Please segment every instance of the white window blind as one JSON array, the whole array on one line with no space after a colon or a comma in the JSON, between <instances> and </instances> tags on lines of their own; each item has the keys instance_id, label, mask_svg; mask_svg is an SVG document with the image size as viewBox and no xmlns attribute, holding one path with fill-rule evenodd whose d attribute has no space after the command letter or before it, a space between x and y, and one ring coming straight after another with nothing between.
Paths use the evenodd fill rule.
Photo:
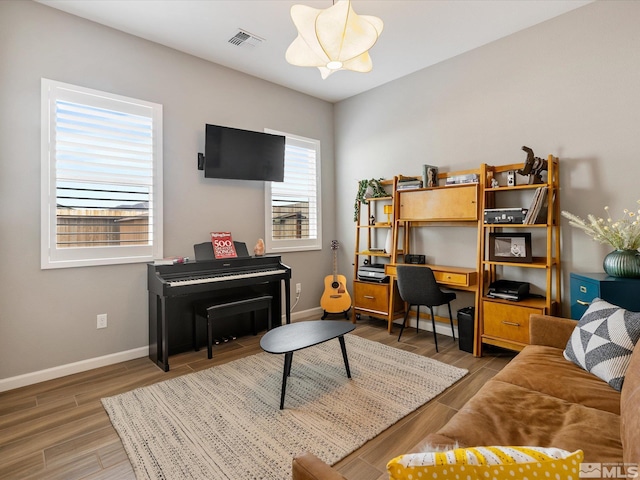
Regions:
<instances>
[{"instance_id":1,"label":"white window blind","mask_svg":"<svg viewBox=\"0 0 640 480\"><path fill-rule=\"evenodd\" d=\"M150 261L161 256L162 197L161 192L161 105L95 91L43 79L43 213L42 268L56 268L60 267Z\"/></svg>"},{"instance_id":2,"label":"white window blind","mask_svg":"<svg viewBox=\"0 0 640 480\"><path fill-rule=\"evenodd\" d=\"M284 133L265 130L269 133L274 133L286 136L284 182L268 182L265 189L267 210L266 219L266 247L268 252L303 250L317 249L321 248L320 199L320 148L319 141L291 135Z\"/></svg>"}]
</instances>

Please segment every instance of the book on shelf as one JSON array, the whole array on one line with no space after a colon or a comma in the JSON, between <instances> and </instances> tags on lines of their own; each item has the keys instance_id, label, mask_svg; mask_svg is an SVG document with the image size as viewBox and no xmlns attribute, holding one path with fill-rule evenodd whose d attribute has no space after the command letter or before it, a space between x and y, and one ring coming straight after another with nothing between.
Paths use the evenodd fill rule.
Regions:
<instances>
[{"instance_id":1,"label":"book on shelf","mask_svg":"<svg viewBox=\"0 0 640 480\"><path fill-rule=\"evenodd\" d=\"M416 177L410 177L399 175L398 177L397 190L412 189L421 188L423 184L422 180Z\"/></svg>"},{"instance_id":2,"label":"book on shelf","mask_svg":"<svg viewBox=\"0 0 640 480\"><path fill-rule=\"evenodd\" d=\"M411 182L415 182L420 181L422 180L418 177L413 176L409 177L409 176L398 175L398 182L400 183Z\"/></svg>"},{"instance_id":3,"label":"book on shelf","mask_svg":"<svg viewBox=\"0 0 640 480\"><path fill-rule=\"evenodd\" d=\"M459 175L451 176L447 177L445 185L455 185L471 183L479 183L479 178L478 174L467 174L465 175Z\"/></svg>"},{"instance_id":4,"label":"book on shelf","mask_svg":"<svg viewBox=\"0 0 640 480\"><path fill-rule=\"evenodd\" d=\"M538 223L538 220L542 213L546 212L545 204L546 205L547 190L547 186L543 186L537 188L534 194L529 208L524 220L523 224L534 224Z\"/></svg>"},{"instance_id":5,"label":"book on shelf","mask_svg":"<svg viewBox=\"0 0 640 480\"><path fill-rule=\"evenodd\" d=\"M399 190L417 189L422 188L422 183L423 182L420 181L416 182L408 182L398 183L396 189Z\"/></svg>"}]
</instances>

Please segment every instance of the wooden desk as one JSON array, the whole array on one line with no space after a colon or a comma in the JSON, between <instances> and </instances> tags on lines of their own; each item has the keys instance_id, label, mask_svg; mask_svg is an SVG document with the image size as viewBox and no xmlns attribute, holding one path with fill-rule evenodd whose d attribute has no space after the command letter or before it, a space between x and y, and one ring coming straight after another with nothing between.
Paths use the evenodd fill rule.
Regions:
<instances>
[{"instance_id":1,"label":"wooden desk","mask_svg":"<svg viewBox=\"0 0 640 480\"><path fill-rule=\"evenodd\" d=\"M435 278L438 283L454 289L472 291L476 291L478 273L475 268L471 268L437 265L426 264L422 265L414 265L417 267L430 267L434 273ZM396 277L396 264L390 264L385 265L385 275Z\"/></svg>"},{"instance_id":2,"label":"wooden desk","mask_svg":"<svg viewBox=\"0 0 640 480\"><path fill-rule=\"evenodd\" d=\"M429 267L433 272L436 280L439 284L452 289L467 291L475 293L476 298L473 303L477 303L478 275L476 268L457 267L451 266L425 264L414 266L419 267ZM394 309L394 297L393 293L396 289L397 264L390 263L385 265L385 274L390 276L390 308ZM389 319L388 328L390 334L392 330L393 321ZM445 323L449 323L448 318Z\"/></svg>"}]
</instances>

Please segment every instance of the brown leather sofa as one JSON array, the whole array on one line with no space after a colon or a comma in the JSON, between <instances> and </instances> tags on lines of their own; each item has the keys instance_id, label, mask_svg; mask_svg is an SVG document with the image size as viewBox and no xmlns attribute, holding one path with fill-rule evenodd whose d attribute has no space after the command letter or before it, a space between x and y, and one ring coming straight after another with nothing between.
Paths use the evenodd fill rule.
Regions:
<instances>
[{"instance_id":1,"label":"brown leather sofa","mask_svg":"<svg viewBox=\"0 0 640 480\"><path fill-rule=\"evenodd\" d=\"M407 453L418 452L426 444L472 446L510 445L556 447L570 451L583 450L585 463L623 463L640 464L640 347L634 350L621 392L615 390L602 380L563 358L563 350L576 324L574 320L533 314L530 319L531 345L526 347L504 368L483 386L444 427L435 433L427 434L423 441ZM308 453L293 459L292 480L346 480L343 476L312 454Z\"/></svg>"}]
</instances>

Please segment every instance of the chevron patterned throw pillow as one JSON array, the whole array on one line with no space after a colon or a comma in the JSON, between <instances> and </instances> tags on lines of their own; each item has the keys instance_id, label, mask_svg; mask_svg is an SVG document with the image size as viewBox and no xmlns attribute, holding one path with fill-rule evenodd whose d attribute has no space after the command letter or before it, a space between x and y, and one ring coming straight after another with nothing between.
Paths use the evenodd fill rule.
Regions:
<instances>
[{"instance_id":1,"label":"chevron patterned throw pillow","mask_svg":"<svg viewBox=\"0 0 640 480\"><path fill-rule=\"evenodd\" d=\"M624 380L625 373L630 361L633 349L640 337L640 313L630 312L596 297L579 321L568 342L564 353L564 357L605 381L616 390L620 391Z\"/></svg>"}]
</instances>

